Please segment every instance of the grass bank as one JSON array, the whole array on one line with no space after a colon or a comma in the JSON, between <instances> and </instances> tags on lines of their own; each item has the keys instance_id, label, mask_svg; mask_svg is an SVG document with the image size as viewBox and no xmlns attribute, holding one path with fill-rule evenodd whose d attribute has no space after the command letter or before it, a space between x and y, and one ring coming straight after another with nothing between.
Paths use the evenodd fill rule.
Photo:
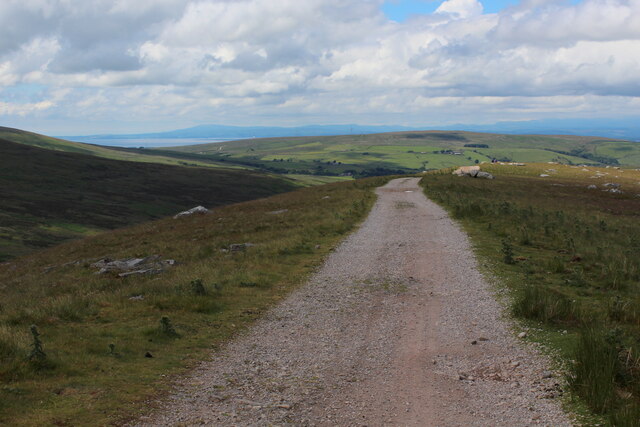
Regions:
<instances>
[{"instance_id":1,"label":"grass bank","mask_svg":"<svg viewBox=\"0 0 640 427\"><path fill-rule=\"evenodd\" d=\"M631 170L603 169L541 164L528 166L488 165L482 167L496 176L495 181L452 176L450 170L425 175L422 184L428 197L445 207L465 228L482 260L511 290L513 314L529 324L535 339L542 339L557 350L568 366L568 383L571 390L590 411L615 426L637 426L640 422L640 256L640 172Z\"/></svg>"},{"instance_id":2,"label":"grass bank","mask_svg":"<svg viewBox=\"0 0 640 427\"><path fill-rule=\"evenodd\" d=\"M364 218L375 200L372 189L386 182L384 177L308 188L268 198L217 208L211 214L177 219L168 218L71 242L0 265L0 425L102 425L123 423L142 409L150 399L165 392L173 378L204 358L303 282L333 247ZM116 259L148 256L157 255L177 262L162 274L119 277L114 274L97 274L91 263L102 257ZM241 250L229 251L231 244L252 243ZM32 334L31 325L37 325L37 338Z\"/></svg>"}]
</instances>

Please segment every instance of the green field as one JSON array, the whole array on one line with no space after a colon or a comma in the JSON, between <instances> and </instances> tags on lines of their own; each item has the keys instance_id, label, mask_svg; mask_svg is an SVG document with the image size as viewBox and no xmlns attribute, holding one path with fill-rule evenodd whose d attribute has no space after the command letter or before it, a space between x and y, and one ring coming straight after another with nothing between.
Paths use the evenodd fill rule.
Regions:
<instances>
[{"instance_id":1,"label":"green field","mask_svg":"<svg viewBox=\"0 0 640 427\"><path fill-rule=\"evenodd\" d=\"M403 171L409 173L426 170L488 162L494 159L505 162L554 162L566 164L611 165L640 166L640 143L591 137L571 136L506 135L464 132L425 131L361 135L256 139L178 147L162 150L163 155L170 151L201 156L211 160L221 161L283 173L363 176Z\"/></svg>"},{"instance_id":2,"label":"green field","mask_svg":"<svg viewBox=\"0 0 640 427\"><path fill-rule=\"evenodd\" d=\"M444 206L469 234L482 264L510 290L510 310L528 329L530 338L544 343L557 354L567 373L566 392L578 400L566 401L570 408L582 414L585 425L637 426L640 419L640 242L640 171L627 169L570 167L562 165L536 164L528 166L486 165L482 167L497 178L488 180L452 176L450 170L427 173L422 181L425 192L431 199Z\"/></svg>"},{"instance_id":3,"label":"green field","mask_svg":"<svg viewBox=\"0 0 640 427\"><path fill-rule=\"evenodd\" d=\"M173 165L122 161L103 158L78 152L54 151L0 139L0 253L0 261L101 230L112 229L174 214L198 205L213 207L268 196L296 188L300 185L292 180L254 171L216 168L182 167Z\"/></svg>"}]
</instances>

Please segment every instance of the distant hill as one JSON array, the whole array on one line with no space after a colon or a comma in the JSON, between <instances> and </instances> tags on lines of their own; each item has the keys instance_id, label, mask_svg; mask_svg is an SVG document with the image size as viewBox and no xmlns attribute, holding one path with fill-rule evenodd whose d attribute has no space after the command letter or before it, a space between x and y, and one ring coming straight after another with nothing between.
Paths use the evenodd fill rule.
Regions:
<instances>
[{"instance_id":1,"label":"distant hill","mask_svg":"<svg viewBox=\"0 0 640 427\"><path fill-rule=\"evenodd\" d=\"M13 142L46 149L51 150L90 155L109 159L172 165L185 165L186 161L179 156L162 156L155 153L150 153L142 151L134 151L79 142L75 142L43 135L18 129L4 127L0 127L0 139ZM219 164L214 161L203 159L196 163L193 158L189 163L192 166L217 167L221 167L230 168L228 164Z\"/></svg>"},{"instance_id":2,"label":"distant hill","mask_svg":"<svg viewBox=\"0 0 640 427\"><path fill-rule=\"evenodd\" d=\"M512 134L533 134L558 135L595 136L609 138L617 138L635 141L640 141L640 118L620 118L618 119L552 119L523 121L501 122L485 125L464 125L460 124L442 127L446 130L459 130L463 129L467 131Z\"/></svg>"},{"instance_id":3,"label":"distant hill","mask_svg":"<svg viewBox=\"0 0 640 427\"><path fill-rule=\"evenodd\" d=\"M123 139L151 139L194 138L218 138L231 139L254 138L281 137L338 135L366 134L412 130L413 128L401 126L372 126L350 125L315 125L295 127L284 127L252 126L246 127L218 125L203 125L194 127L165 132L133 134L74 136L64 136L65 139L87 142L94 140Z\"/></svg>"},{"instance_id":4,"label":"distant hill","mask_svg":"<svg viewBox=\"0 0 640 427\"><path fill-rule=\"evenodd\" d=\"M0 261L69 239L101 230L125 226L173 214L198 205L211 207L259 198L291 190L297 187L290 180L244 170L184 167L150 163L135 163L102 158L82 152L56 151L0 139L0 245ZM48 144L48 140L44 138L41 143ZM28 138L33 138L31 134L26 133Z\"/></svg>"},{"instance_id":5,"label":"distant hill","mask_svg":"<svg viewBox=\"0 0 640 427\"><path fill-rule=\"evenodd\" d=\"M410 131L438 130L443 131L459 131L527 135L527 134L593 136L640 141L640 118L602 119L548 119L540 120L499 122L491 124L459 124L439 126L435 130L433 126L369 125L348 124L344 125L316 125L289 127L255 126L230 126L213 124L162 132L131 134L111 134L80 136L65 136L60 138L76 141L91 143L95 141L102 143L111 139L125 140L148 139L231 139L289 137L352 135Z\"/></svg>"},{"instance_id":6,"label":"distant hill","mask_svg":"<svg viewBox=\"0 0 640 427\"><path fill-rule=\"evenodd\" d=\"M512 135L451 131L410 131L365 135L319 136L311 137L250 139L223 143L195 145L171 148L176 152L200 156L282 173L302 173L327 175L348 173L358 177L400 169L407 172L488 162L493 159L509 162L553 162L576 164L640 166L640 143L622 140L597 137L561 135Z\"/></svg>"}]
</instances>

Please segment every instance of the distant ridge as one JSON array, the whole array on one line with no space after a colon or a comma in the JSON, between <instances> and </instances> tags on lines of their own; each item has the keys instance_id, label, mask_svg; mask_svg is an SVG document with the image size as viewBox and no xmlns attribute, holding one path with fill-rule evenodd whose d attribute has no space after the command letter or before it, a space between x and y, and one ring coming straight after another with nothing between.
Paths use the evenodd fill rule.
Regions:
<instances>
[{"instance_id":1,"label":"distant ridge","mask_svg":"<svg viewBox=\"0 0 640 427\"><path fill-rule=\"evenodd\" d=\"M114 139L151 139L194 138L218 138L233 139L277 137L314 136L348 135L353 134L368 134L420 130L420 128L399 126L378 126L348 125L313 125L294 127L283 127L253 126L247 127L219 125L202 125L189 128L165 132L134 134L116 134L77 136L64 136L65 139L77 140L89 143L93 139L97 140Z\"/></svg>"},{"instance_id":2,"label":"distant ridge","mask_svg":"<svg viewBox=\"0 0 640 427\"><path fill-rule=\"evenodd\" d=\"M253 138L321 136L354 135L425 130L462 131L508 134L568 135L585 136L592 136L640 141L640 117L601 119L552 119L521 121L503 121L490 124L459 124L435 126L368 125L349 124L341 125L310 125L293 127L271 126L231 126L215 124L205 125L163 132L131 134L101 134L81 136L60 136L60 138L81 142L98 141L103 144L105 140L114 139L222 139L227 140Z\"/></svg>"}]
</instances>

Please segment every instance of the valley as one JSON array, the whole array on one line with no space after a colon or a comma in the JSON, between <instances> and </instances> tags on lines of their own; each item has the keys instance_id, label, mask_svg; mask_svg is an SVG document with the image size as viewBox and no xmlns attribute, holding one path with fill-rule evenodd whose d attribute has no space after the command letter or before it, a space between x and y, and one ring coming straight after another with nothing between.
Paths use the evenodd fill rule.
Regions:
<instances>
[{"instance_id":1,"label":"valley","mask_svg":"<svg viewBox=\"0 0 640 427\"><path fill-rule=\"evenodd\" d=\"M457 413L422 405L419 395L435 398L431 386L414 382L419 372L460 394L461 407L487 420L486 425L501 424L464 397L482 388L506 396L514 383L539 391L529 396L532 407L563 408L580 424L632 425L640 412L638 266L640 172L632 167L637 143L584 137L519 136L437 132L236 141L219 144L158 150L120 149L70 144L14 130L12 140L0 140L1 249L5 262L0 263L0 423L18 425L150 424L178 383L193 386L207 399L219 399L223 424L258 415L280 421L320 419L328 415L346 422L363 414L313 387L306 390L325 403L294 399L283 387L306 388L292 377L274 390L283 396L256 412L244 403L267 397L246 395L245 385L215 381L214 390L189 375L207 358L219 355L271 318L279 330L293 327L286 318L270 317L307 288L315 273L337 254L364 259L358 265L371 273L322 283L321 291L308 297L314 308L297 308L302 319L317 315L319 324L340 314L345 322L327 342L355 345L347 360L317 359L327 349L314 352L315 368L300 363L301 370L318 370L315 381L358 397L353 404L374 418L451 420ZM397 176L354 177L393 173L413 187L394 190L386 221L410 221L407 236L392 232L381 249L370 239L341 250L340 243L378 215L375 201L388 196L381 187ZM438 329L445 318L419 317L423 306L470 313L478 299L507 316L448 325L467 334L449 347L433 347L452 329ZM460 252L449 239L461 231L423 235L424 249L411 240L446 220L447 213L468 234L473 252ZM389 374L384 383L398 392L405 386L425 391L406 398L408 408L366 394L380 385L376 378ZM409 324L415 320L433 335L408 354L378 345L389 342L421 342ZM452 176L454 166L476 164L495 180ZM103 268L112 262L162 265L147 272ZM174 219L173 214L199 204L212 209L210 213ZM453 283L470 274L475 277L463 299ZM480 347L497 351L490 366L475 356ZM322 333L299 321L297 336L319 337ZM551 414L564 423L556 409L536 410L535 418ZM259 349L267 335L258 332L249 352ZM511 410L501 420L519 420L526 415ZM529 345L541 346L542 356L525 354ZM390 367L403 366L415 373L411 379ZM419 361L426 353L436 362L433 369ZM381 359L358 359L374 351ZM366 232L375 234L387 229L381 225ZM389 353L401 355L390 366ZM492 156L505 161L483 164ZM131 156L132 162L108 157ZM422 190L430 201L417 200ZM260 375L250 381L272 381ZM261 364L259 350L252 366ZM511 347L510 357L499 352ZM423 155L432 163L418 163Z\"/></svg>"}]
</instances>

